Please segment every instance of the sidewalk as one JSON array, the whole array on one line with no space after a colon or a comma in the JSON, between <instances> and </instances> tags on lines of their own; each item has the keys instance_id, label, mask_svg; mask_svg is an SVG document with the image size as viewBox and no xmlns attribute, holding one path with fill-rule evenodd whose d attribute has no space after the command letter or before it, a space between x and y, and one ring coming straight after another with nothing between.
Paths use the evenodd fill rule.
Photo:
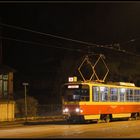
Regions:
<instances>
[{"instance_id":1,"label":"sidewalk","mask_svg":"<svg viewBox=\"0 0 140 140\"><path fill-rule=\"evenodd\" d=\"M0 122L0 128L7 128L12 127L23 126L24 125L24 121L8 121L4 122Z\"/></svg>"},{"instance_id":2,"label":"sidewalk","mask_svg":"<svg viewBox=\"0 0 140 140\"><path fill-rule=\"evenodd\" d=\"M60 121L64 121L64 120L63 116L48 116L44 117L31 117L29 118L28 116L27 120L27 122L25 118L17 118L13 121L8 121L0 122L0 128L2 128L6 127L4 128L13 127L21 126L30 125L45 124L50 123L54 123Z\"/></svg>"}]
</instances>

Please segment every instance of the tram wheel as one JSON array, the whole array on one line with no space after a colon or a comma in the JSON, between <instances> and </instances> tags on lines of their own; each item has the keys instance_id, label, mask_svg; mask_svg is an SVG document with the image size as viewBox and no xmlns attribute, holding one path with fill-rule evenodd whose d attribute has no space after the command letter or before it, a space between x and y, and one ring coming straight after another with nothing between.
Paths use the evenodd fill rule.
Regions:
<instances>
[{"instance_id":1,"label":"tram wheel","mask_svg":"<svg viewBox=\"0 0 140 140\"><path fill-rule=\"evenodd\" d=\"M98 118L97 123L101 123L102 121L103 120L99 119Z\"/></svg>"},{"instance_id":2,"label":"tram wheel","mask_svg":"<svg viewBox=\"0 0 140 140\"><path fill-rule=\"evenodd\" d=\"M130 117L129 116L128 121L132 121L132 118Z\"/></svg>"},{"instance_id":3,"label":"tram wheel","mask_svg":"<svg viewBox=\"0 0 140 140\"><path fill-rule=\"evenodd\" d=\"M105 120L106 123L109 123L110 121L110 116L108 115L106 115Z\"/></svg>"},{"instance_id":4,"label":"tram wheel","mask_svg":"<svg viewBox=\"0 0 140 140\"><path fill-rule=\"evenodd\" d=\"M131 117L127 119L130 121L131 120L139 120L140 118L139 113L131 113Z\"/></svg>"},{"instance_id":5,"label":"tram wheel","mask_svg":"<svg viewBox=\"0 0 140 140\"><path fill-rule=\"evenodd\" d=\"M139 113L136 113L135 116L135 120L138 120L139 118Z\"/></svg>"}]
</instances>

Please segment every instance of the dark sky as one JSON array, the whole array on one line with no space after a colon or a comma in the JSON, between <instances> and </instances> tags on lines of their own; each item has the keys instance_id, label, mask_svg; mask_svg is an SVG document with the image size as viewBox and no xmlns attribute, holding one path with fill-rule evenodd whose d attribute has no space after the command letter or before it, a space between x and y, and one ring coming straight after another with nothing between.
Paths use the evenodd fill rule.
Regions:
<instances>
[{"instance_id":1,"label":"dark sky","mask_svg":"<svg viewBox=\"0 0 140 140\"><path fill-rule=\"evenodd\" d=\"M1 4L1 11L2 21L6 23L32 29L43 32L56 34L63 36L77 39L81 40L94 42L109 41L118 41L128 39L137 35L138 35L138 26L140 22L139 17L140 7L140 3L126 3L128 2L120 3L82 3L49 3L26 3L18 4L14 3L10 4L11 3Z\"/></svg>"},{"instance_id":2,"label":"dark sky","mask_svg":"<svg viewBox=\"0 0 140 140\"><path fill-rule=\"evenodd\" d=\"M84 2L47 2L17 3L0 2L0 12L1 22L13 26L26 28L31 30L64 37L77 40L99 44L108 44L119 43L127 47L125 48L135 46L138 55L139 54L140 24L140 2L88 2ZM4 26L2 29L3 36L15 39L20 41L6 40L5 38L3 41L3 63L7 64L16 69L21 73L35 76L32 72L45 74L49 75L54 74L56 70L60 65L62 59L67 55L78 55L77 51L70 52L68 49L77 49L84 50L88 47L85 45L45 35L37 34ZM47 46L43 45L34 45L29 42L47 44ZM132 45L129 41L133 39L138 39ZM63 47L65 49L58 49L54 47ZM20 40L29 41L25 43ZM134 50L129 48L132 53ZM104 51L109 51L105 49Z\"/></svg>"},{"instance_id":3,"label":"dark sky","mask_svg":"<svg viewBox=\"0 0 140 140\"><path fill-rule=\"evenodd\" d=\"M61 36L79 40L100 44L108 44L114 42L123 42L128 41L131 39L139 37L139 30L140 20L139 16L140 12L140 3L136 2L132 3L128 2L120 3L116 2L100 3L89 2L89 3L83 2L85 3L65 3L61 2L55 3L44 3L20 3L22 4L15 3L9 4L11 3L5 3L7 4L0 3L0 14L3 22L8 24L22 27L42 32ZM35 41L29 32L25 32L19 31L17 36L23 38L27 37L26 39ZM44 36L43 39L46 40L49 38ZM42 37L37 36L38 39ZM12 32L16 32L13 29ZM68 44L71 42L67 42Z\"/></svg>"},{"instance_id":4,"label":"dark sky","mask_svg":"<svg viewBox=\"0 0 140 140\"><path fill-rule=\"evenodd\" d=\"M2 21L6 23L31 29L36 30L42 32L49 33L62 36L80 40L99 43L106 43L129 40L131 38L139 36L139 25L140 21L139 17L140 11L140 3L126 3L128 2L120 3L81 3L49 3L30 3L14 4L16 3L11 4L5 3L7 4L1 4L1 13Z\"/></svg>"},{"instance_id":5,"label":"dark sky","mask_svg":"<svg viewBox=\"0 0 140 140\"><path fill-rule=\"evenodd\" d=\"M37 2L27 3L10 3L0 3L0 11L1 21L6 24L12 25L29 29L36 31L69 38L77 40L99 44L125 43L126 42L136 38L140 38L140 2L101 2L97 3L93 2L79 2L75 3L71 2L67 3L59 2L47 2L41 3ZM14 66L21 59L23 63L27 64L40 62L41 59L43 63L50 61L56 57L69 52L59 49L57 49L44 46L33 45L26 43L14 41L3 40L3 46L9 48L2 53L9 53L7 58L7 54L5 54L5 58L3 58L6 63L10 63L13 59ZM81 44L69 41L59 39L43 35L33 33L25 31L12 28L3 27L3 36L13 38L18 40L22 40L43 43L43 44L59 46L60 47L76 49L77 48L84 49Z\"/></svg>"},{"instance_id":6,"label":"dark sky","mask_svg":"<svg viewBox=\"0 0 140 140\"><path fill-rule=\"evenodd\" d=\"M128 2L121 3L117 2L99 3L90 2L88 3L84 2L74 3L60 2L56 3L46 2L44 3L20 3L22 4L15 3L9 4L11 3L0 3L0 14L3 22L7 24L18 26L38 31L51 34L79 40L84 41L90 42L98 44L109 44L119 42L123 42L128 41L134 38L140 38L140 20L139 16L140 12L140 3L136 2L132 3ZM48 36L43 36L23 31L17 31L16 29L11 31L7 28L4 28L7 36L11 35L18 39L22 39L32 41L39 41L44 42L50 39ZM65 43L69 44L72 42L66 42L63 40L57 40L61 43ZM56 40L56 38L51 38L50 44Z\"/></svg>"}]
</instances>

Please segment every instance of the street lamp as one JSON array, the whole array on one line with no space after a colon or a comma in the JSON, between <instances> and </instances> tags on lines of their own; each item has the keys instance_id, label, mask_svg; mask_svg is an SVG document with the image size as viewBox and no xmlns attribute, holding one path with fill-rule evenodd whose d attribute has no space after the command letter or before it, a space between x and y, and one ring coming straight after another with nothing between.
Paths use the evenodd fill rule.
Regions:
<instances>
[{"instance_id":1,"label":"street lamp","mask_svg":"<svg viewBox=\"0 0 140 140\"><path fill-rule=\"evenodd\" d=\"M27 93L26 86L30 85L27 83L23 83L23 84L25 91L25 117L27 122L27 96L26 91Z\"/></svg>"}]
</instances>

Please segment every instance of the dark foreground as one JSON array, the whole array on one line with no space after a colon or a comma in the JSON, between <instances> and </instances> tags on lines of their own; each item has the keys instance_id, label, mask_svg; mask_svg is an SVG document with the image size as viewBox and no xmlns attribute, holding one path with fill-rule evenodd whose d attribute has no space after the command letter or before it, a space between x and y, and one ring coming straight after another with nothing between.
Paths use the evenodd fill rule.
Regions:
<instances>
[{"instance_id":1,"label":"dark foreground","mask_svg":"<svg viewBox=\"0 0 140 140\"><path fill-rule=\"evenodd\" d=\"M108 123L92 123L72 124L68 124L64 121L60 120L62 121L51 121L47 122L43 121L22 123L17 125L11 126L10 125L6 127L0 127L0 138L140 138L140 120L135 120L129 121L125 120L115 121Z\"/></svg>"}]
</instances>

